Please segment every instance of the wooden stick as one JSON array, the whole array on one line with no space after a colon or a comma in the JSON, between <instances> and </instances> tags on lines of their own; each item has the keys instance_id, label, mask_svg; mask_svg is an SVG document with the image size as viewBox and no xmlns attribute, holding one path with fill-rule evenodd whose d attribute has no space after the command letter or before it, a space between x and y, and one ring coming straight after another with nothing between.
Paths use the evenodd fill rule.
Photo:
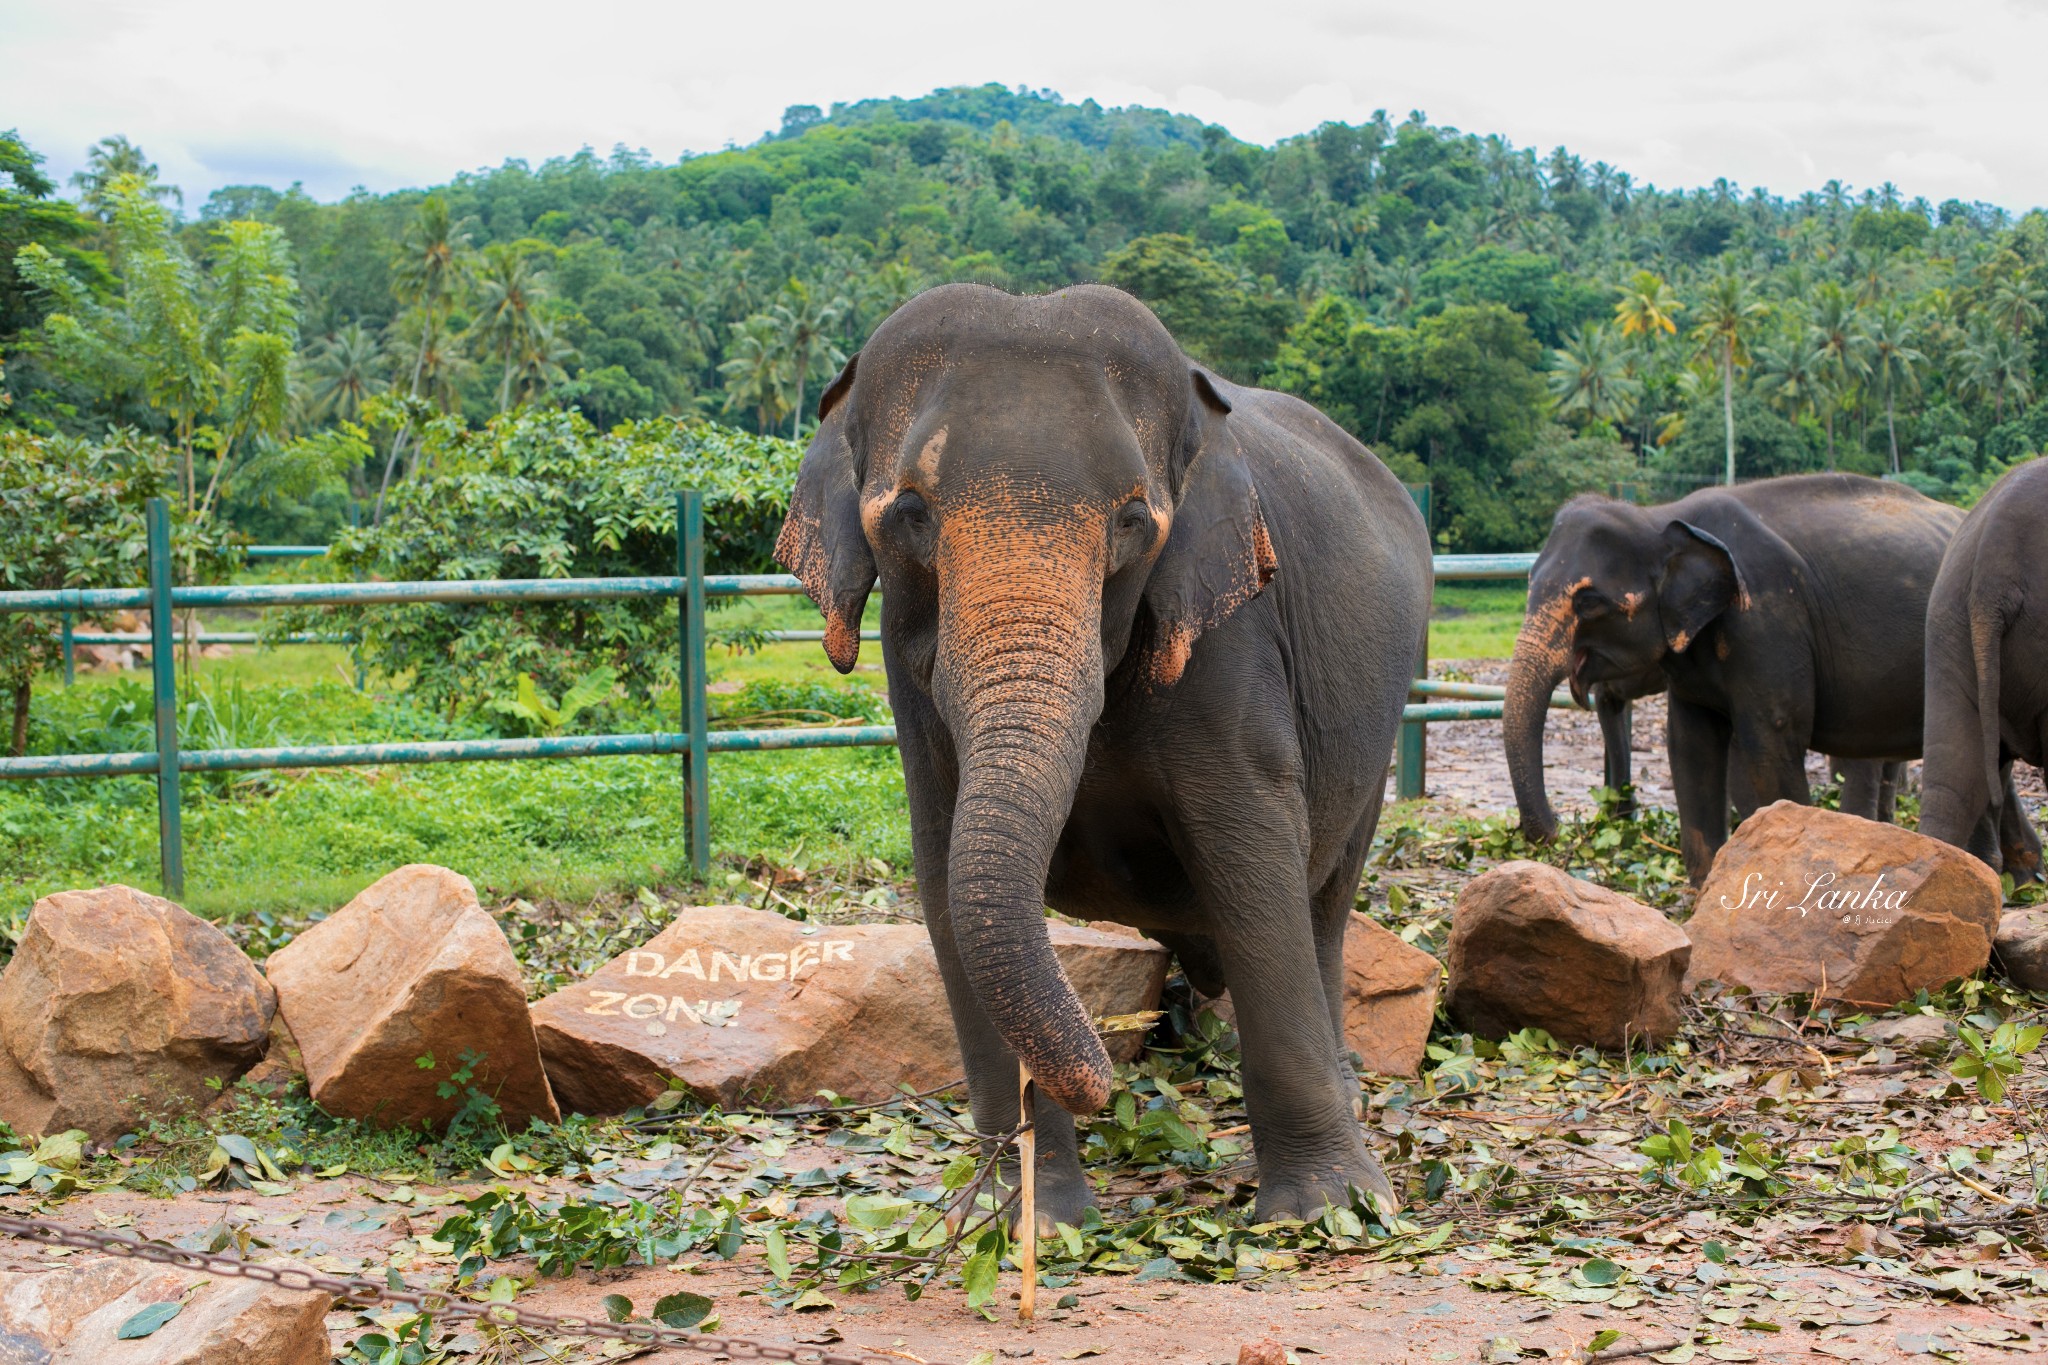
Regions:
<instances>
[{"instance_id":1,"label":"wooden stick","mask_svg":"<svg viewBox=\"0 0 2048 1365\"><path fill-rule=\"evenodd\" d=\"M1020 1058L1019 1067L1020 1132L1017 1141L1020 1169L1020 1199L1019 1226L1021 1237L1019 1263L1022 1274L1019 1316L1022 1321L1035 1321L1035 1296L1037 1283L1034 1098L1029 1074Z\"/></svg>"}]
</instances>

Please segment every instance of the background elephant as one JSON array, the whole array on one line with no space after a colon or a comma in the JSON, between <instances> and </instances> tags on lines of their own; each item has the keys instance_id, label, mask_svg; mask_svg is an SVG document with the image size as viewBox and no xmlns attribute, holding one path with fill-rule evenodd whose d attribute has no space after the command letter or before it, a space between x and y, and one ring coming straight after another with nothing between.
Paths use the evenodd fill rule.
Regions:
<instances>
[{"instance_id":1,"label":"background elephant","mask_svg":"<svg viewBox=\"0 0 2048 1365\"><path fill-rule=\"evenodd\" d=\"M2012 786L2012 765L2017 758L2041 768L2048 759L2048 529L2048 460L2036 460L2006 473L1963 522L1942 562L1926 622L1926 740L1921 827L1926 834L1965 848L2022 883L2041 876L2042 844Z\"/></svg>"},{"instance_id":2,"label":"background elephant","mask_svg":"<svg viewBox=\"0 0 2048 1365\"><path fill-rule=\"evenodd\" d=\"M777 551L826 614L826 651L842 672L854 663L862 604L878 578L884 590L882 640L911 813L918 884L964 1053L976 1125L997 1133L1015 1122L1019 1056L1038 1084L1041 1223L1076 1220L1092 1198L1077 1161L1072 1115L1093 1113L1111 1093L1108 1057L1048 946L1043 907L1161 933L1206 977L1219 973L1237 1005L1262 1217L1311 1215L1357 1188L1393 1198L1354 1117L1358 1092L1341 1045L1343 936L1382 803L1388 762L1426 627L1432 582L1426 530L1402 486L1366 449L1298 399L1225 383L1192 364L1146 307L1115 289L1081 286L1034 298L959 284L925 292L889 317L826 392Z\"/></svg>"},{"instance_id":3,"label":"background elephant","mask_svg":"<svg viewBox=\"0 0 2048 1365\"><path fill-rule=\"evenodd\" d=\"M1528 615L1511 664L1504 724L1508 763L1525 834L1553 838L1557 823L1542 783L1542 736L1549 693L1568 678L1575 698L1611 681L1635 688L1650 669L1662 673L1669 693L1667 739L1688 874L1701 882L1727 833L1729 805L1747 812L1779 799L1811 801L1803 760L1811 748L1845 759L1900 760L1919 754L1926 598L1961 513L1895 484L1837 473L1700 491L1674 503L1644 508L1589 495L1562 507L1532 574Z\"/></svg>"}]
</instances>

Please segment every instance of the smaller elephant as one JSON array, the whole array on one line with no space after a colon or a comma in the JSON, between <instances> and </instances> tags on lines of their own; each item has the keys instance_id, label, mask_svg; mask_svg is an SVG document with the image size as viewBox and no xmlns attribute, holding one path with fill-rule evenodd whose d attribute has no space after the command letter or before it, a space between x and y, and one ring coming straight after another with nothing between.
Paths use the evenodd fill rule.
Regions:
<instances>
[{"instance_id":1,"label":"smaller elephant","mask_svg":"<svg viewBox=\"0 0 2048 1365\"><path fill-rule=\"evenodd\" d=\"M2043 844L2011 786L2011 768L2017 759L2041 768L2048 759L2048 459L2040 459L2006 473L1966 518L1946 552L1930 598L1926 636L1926 712L1921 831L1969 851L2020 883L2040 879Z\"/></svg>"}]
</instances>

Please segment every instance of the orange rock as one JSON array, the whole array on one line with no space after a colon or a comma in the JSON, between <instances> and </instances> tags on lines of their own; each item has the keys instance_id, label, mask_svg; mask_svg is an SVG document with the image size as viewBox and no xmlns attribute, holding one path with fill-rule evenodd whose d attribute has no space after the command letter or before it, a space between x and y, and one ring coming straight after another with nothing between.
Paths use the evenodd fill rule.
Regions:
<instances>
[{"instance_id":1,"label":"orange rock","mask_svg":"<svg viewBox=\"0 0 2048 1365\"><path fill-rule=\"evenodd\" d=\"M2003 912L1994 942L1995 952L2004 971L2014 984L2031 991L2048 990L2048 912L2036 908Z\"/></svg>"},{"instance_id":2,"label":"orange rock","mask_svg":"<svg viewBox=\"0 0 2048 1365\"><path fill-rule=\"evenodd\" d=\"M333 1357L324 1319L332 1303L328 1295L240 1278L210 1276L136 1260L110 1257L19 1272L0 1272L0 1361L40 1362L44 1365L326 1365ZM179 1313L146 1337L119 1339L118 1329L138 1312L157 1303L182 1303Z\"/></svg>"},{"instance_id":3,"label":"orange rock","mask_svg":"<svg viewBox=\"0 0 2048 1365\"><path fill-rule=\"evenodd\" d=\"M927 1091L965 1074L930 938L921 925L807 925L761 909L723 906L690 909L648 942L606 964L588 979L537 1002L531 1010L550 1078L566 1109L593 1115L616 1113L656 1098L678 1077L696 1099L722 1105L802 1105L823 1089L860 1102L888 1098L902 1086ZM1048 920L1053 947L1087 1011L1098 1018L1155 1008L1169 957L1159 944ZM1122 1034L1108 1040L1112 1056L1131 1057L1141 1045L1141 1034Z\"/></svg>"},{"instance_id":4,"label":"orange rock","mask_svg":"<svg viewBox=\"0 0 2048 1365\"><path fill-rule=\"evenodd\" d=\"M1497 1039L1527 1027L1541 1028L1563 1043L1614 1049L1662 1040L1681 1027L1681 985L1690 951L1686 933L1650 907L1541 863L1515 860L1481 875L1466 886L1455 909L1448 951L1448 1012L1460 1025L1481 1036Z\"/></svg>"},{"instance_id":5,"label":"orange rock","mask_svg":"<svg viewBox=\"0 0 2048 1365\"><path fill-rule=\"evenodd\" d=\"M1779 801L1746 819L1717 856L1686 929L1695 945L1686 984L1715 981L1770 993L1806 993L1861 1005L1887 1007L1986 967L2000 921L2002 887L1988 867L1961 850L1908 830L1814 807Z\"/></svg>"},{"instance_id":6,"label":"orange rock","mask_svg":"<svg viewBox=\"0 0 2048 1365\"><path fill-rule=\"evenodd\" d=\"M20 1134L53 1134L77 1127L103 1143L137 1127L145 1116L174 1115L203 1107L262 1057L276 1004L274 993L242 951L219 930L173 903L125 886L57 893L35 903L14 957L0 976L0 1116Z\"/></svg>"},{"instance_id":7,"label":"orange rock","mask_svg":"<svg viewBox=\"0 0 2048 1365\"><path fill-rule=\"evenodd\" d=\"M409 865L390 873L268 958L266 968L291 1036L298 1045L313 1099L331 1113L386 1124L445 1124L467 1102L471 1088L496 1099L506 1124L516 1131L535 1115L553 1123L560 1115L542 1067L519 968L499 925L481 908L467 878L433 865ZM450 1097L439 1092L462 1066L465 1052L480 1057L469 1080ZM435 1061L430 1069L417 1064L426 1055Z\"/></svg>"},{"instance_id":8,"label":"orange rock","mask_svg":"<svg viewBox=\"0 0 2048 1365\"><path fill-rule=\"evenodd\" d=\"M1280 1343L1268 1340L1242 1345L1236 1365L1287 1365L1288 1353Z\"/></svg>"}]
</instances>

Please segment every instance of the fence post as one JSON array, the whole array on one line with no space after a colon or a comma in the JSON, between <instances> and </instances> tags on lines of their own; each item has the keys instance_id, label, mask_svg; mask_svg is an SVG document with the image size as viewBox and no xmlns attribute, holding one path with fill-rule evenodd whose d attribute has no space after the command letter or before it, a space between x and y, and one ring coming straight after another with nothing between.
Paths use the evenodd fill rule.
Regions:
<instances>
[{"instance_id":1,"label":"fence post","mask_svg":"<svg viewBox=\"0 0 2048 1365\"><path fill-rule=\"evenodd\" d=\"M172 603L172 560L167 501L161 497L149 499L146 510L150 601L149 606L152 659L161 874L165 896L176 899L183 896L184 881L178 753L176 668Z\"/></svg>"},{"instance_id":2,"label":"fence post","mask_svg":"<svg viewBox=\"0 0 2048 1365\"><path fill-rule=\"evenodd\" d=\"M706 700L704 558L701 491L691 490L677 494L677 574L685 581L679 604L680 665L679 674L683 728L689 739L684 771L688 853L693 871L701 876L708 870L710 840L708 800L708 717Z\"/></svg>"},{"instance_id":3,"label":"fence post","mask_svg":"<svg viewBox=\"0 0 2048 1365\"><path fill-rule=\"evenodd\" d=\"M1404 720L1399 731L1396 755L1396 800L1418 799L1424 795L1426 767L1426 722ZM1425 483L1405 485L1423 518L1426 530L1431 529L1431 486ZM1427 631L1426 626L1422 651L1417 663L1416 677L1426 679L1429 674Z\"/></svg>"},{"instance_id":4,"label":"fence post","mask_svg":"<svg viewBox=\"0 0 2048 1365\"><path fill-rule=\"evenodd\" d=\"M73 684L75 673L74 615L69 611L61 613L60 628L63 685L68 688Z\"/></svg>"}]
</instances>

